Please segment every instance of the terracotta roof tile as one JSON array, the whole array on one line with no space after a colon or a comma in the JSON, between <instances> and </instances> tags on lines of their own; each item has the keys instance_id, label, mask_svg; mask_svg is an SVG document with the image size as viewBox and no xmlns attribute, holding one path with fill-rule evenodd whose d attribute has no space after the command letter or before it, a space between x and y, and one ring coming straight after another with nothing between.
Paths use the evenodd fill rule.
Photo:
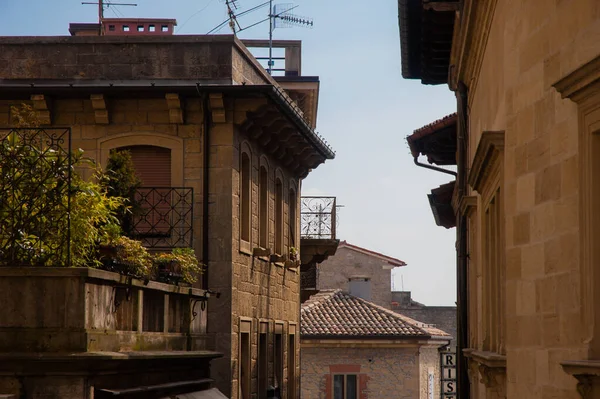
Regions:
<instances>
[{"instance_id":1,"label":"terracotta roof tile","mask_svg":"<svg viewBox=\"0 0 600 399\"><path fill-rule=\"evenodd\" d=\"M419 338L428 338L433 337L449 339L450 335L440 330L364 300L344 293L340 290L323 290L302 304L301 313L301 332L302 338L350 338L361 337L399 339L412 337Z\"/></svg>"}]
</instances>

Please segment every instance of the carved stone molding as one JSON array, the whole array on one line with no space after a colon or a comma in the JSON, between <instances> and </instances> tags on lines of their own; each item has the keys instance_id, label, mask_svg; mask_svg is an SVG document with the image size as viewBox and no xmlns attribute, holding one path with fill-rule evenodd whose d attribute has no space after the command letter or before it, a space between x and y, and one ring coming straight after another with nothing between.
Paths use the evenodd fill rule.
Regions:
<instances>
[{"instance_id":1,"label":"carved stone molding","mask_svg":"<svg viewBox=\"0 0 600 399\"><path fill-rule=\"evenodd\" d=\"M491 352L469 349L462 350L469 361L469 369L471 374L472 382L476 377L476 369L481 377L480 381L486 388L495 392L497 398L506 398L506 356Z\"/></svg>"},{"instance_id":2,"label":"carved stone molding","mask_svg":"<svg viewBox=\"0 0 600 399\"><path fill-rule=\"evenodd\" d=\"M468 178L469 183L476 191L481 192L485 181L496 161L500 159L504 148L504 131L485 131L482 134L476 151Z\"/></svg>"},{"instance_id":3,"label":"carved stone molding","mask_svg":"<svg viewBox=\"0 0 600 399\"><path fill-rule=\"evenodd\" d=\"M169 111L169 119L170 123L175 124L182 124L184 123L180 97L177 93L167 93L165 96L167 104L167 107Z\"/></svg>"},{"instance_id":4,"label":"carved stone molding","mask_svg":"<svg viewBox=\"0 0 600 399\"><path fill-rule=\"evenodd\" d=\"M105 99L103 94L92 94L90 97L91 103L94 110L95 122L98 124L109 124L109 114L107 108Z\"/></svg>"},{"instance_id":5,"label":"carved stone molding","mask_svg":"<svg viewBox=\"0 0 600 399\"><path fill-rule=\"evenodd\" d=\"M212 114L212 121L215 123L226 123L226 116L224 106L224 101L222 93L210 93L209 98L210 106Z\"/></svg>"},{"instance_id":6,"label":"carved stone molding","mask_svg":"<svg viewBox=\"0 0 600 399\"><path fill-rule=\"evenodd\" d=\"M560 363L564 371L577 379L576 389L582 399L596 399L600 397L600 361L596 360L580 360L578 361L567 361Z\"/></svg>"},{"instance_id":7,"label":"carved stone molding","mask_svg":"<svg viewBox=\"0 0 600 399\"><path fill-rule=\"evenodd\" d=\"M584 101L588 97L600 91L600 55L594 59L568 74L555 83L553 85L563 98L569 98L577 103Z\"/></svg>"},{"instance_id":8,"label":"carved stone molding","mask_svg":"<svg viewBox=\"0 0 600 399\"><path fill-rule=\"evenodd\" d=\"M51 125L51 115L50 108L51 110L50 102L49 98L41 94L33 94L30 98L32 102L33 107L37 114L40 123L44 125Z\"/></svg>"}]
</instances>

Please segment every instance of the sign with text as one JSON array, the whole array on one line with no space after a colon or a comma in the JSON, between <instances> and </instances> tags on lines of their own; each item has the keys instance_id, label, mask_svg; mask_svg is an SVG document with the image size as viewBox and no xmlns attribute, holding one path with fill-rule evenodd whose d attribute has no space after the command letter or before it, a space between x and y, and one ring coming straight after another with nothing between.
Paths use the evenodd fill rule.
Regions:
<instances>
[{"instance_id":1,"label":"sign with text","mask_svg":"<svg viewBox=\"0 0 600 399\"><path fill-rule=\"evenodd\" d=\"M442 399L457 399L456 365L457 359L455 352L446 351L448 352L440 352L441 362L441 395Z\"/></svg>"}]
</instances>

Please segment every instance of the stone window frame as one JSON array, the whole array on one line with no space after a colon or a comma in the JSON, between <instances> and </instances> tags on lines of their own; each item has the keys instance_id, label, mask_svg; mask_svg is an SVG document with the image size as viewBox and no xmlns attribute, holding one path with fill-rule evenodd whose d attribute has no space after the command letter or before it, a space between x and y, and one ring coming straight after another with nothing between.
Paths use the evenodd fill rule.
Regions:
<instances>
[{"instance_id":1,"label":"stone window frame","mask_svg":"<svg viewBox=\"0 0 600 399\"><path fill-rule=\"evenodd\" d=\"M297 340L298 335L297 334L298 327L296 322L288 322L288 349L287 354L288 358L287 365L288 366L287 383L288 384L287 389L288 394L287 399L298 399L297 391L298 391L296 363L297 359L296 352L299 347L299 343ZM293 347L290 345L293 341Z\"/></svg>"},{"instance_id":2,"label":"stone window frame","mask_svg":"<svg viewBox=\"0 0 600 399\"><path fill-rule=\"evenodd\" d=\"M171 136L157 133L145 132L139 132L135 133L125 133L98 139L97 159L102 167L106 167L111 149L140 145L150 145L158 147L167 148L171 150L171 185L174 187L184 187L184 140L178 137Z\"/></svg>"},{"instance_id":3,"label":"stone window frame","mask_svg":"<svg viewBox=\"0 0 600 399\"><path fill-rule=\"evenodd\" d=\"M265 249L269 248L270 245L269 240L270 223L269 222L269 208L271 191L270 188L270 165L268 159L265 155L262 155L259 160L258 177L258 212L259 216L258 237L258 247ZM265 171L264 180L266 181L263 181L263 170Z\"/></svg>"},{"instance_id":4,"label":"stone window frame","mask_svg":"<svg viewBox=\"0 0 600 399\"><path fill-rule=\"evenodd\" d=\"M252 329L253 319L240 316L239 321L238 357L238 397L241 399L247 399L251 398L252 390ZM244 367L244 363L247 371L246 375L243 379L242 372ZM245 347L243 340L245 335L247 338L247 342ZM246 356L244 356L244 348L246 351ZM246 357L245 362L244 357ZM243 382L244 379L245 385Z\"/></svg>"},{"instance_id":5,"label":"stone window frame","mask_svg":"<svg viewBox=\"0 0 600 399\"><path fill-rule=\"evenodd\" d=\"M239 203L239 251L244 254L252 256L252 183L253 181L252 174L253 155L251 146L248 141L244 141L240 144L239 169L239 193L238 197ZM243 219L246 219L248 229L247 236L248 240L244 239L244 235L243 228L244 228ZM246 157L248 161L247 173L244 173L243 168L244 157ZM246 180L247 185L246 190L244 190L244 180Z\"/></svg>"},{"instance_id":6,"label":"stone window frame","mask_svg":"<svg viewBox=\"0 0 600 399\"><path fill-rule=\"evenodd\" d=\"M298 220L299 212L298 205L300 201L298 201L299 197L297 183L291 178L288 184L288 230L288 248L295 247L298 251L299 247L299 225ZM292 203L292 197L294 200Z\"/></svg>"},{"instance_id":7,"label":"stone window frame","mask_svg":"<svg viewBox=\"0 0 600 399\"><path fill-rule=\"evenodd\" d=\"M569 99L577 105L578 118L579 198L579 208L580 276L582 314L580 329L583 341L589 342L589 359L600 359L600 305L600 272L596 266L600 260L600 248L597 244L600 239L600 186L593 182L600 180L600 56L597 57L564 76L552 85L560 94L563 99ZM561 363L566 372L578 378L583 389L592 383L586 379L589 375L600 376L600 362L595 360L584 363L579 361Z\"/></svg>"},{"instance_id":8,"label":"stone window frame","mask_svg":"<svg viewBox=\"0 0 600 399\"><path fill-rule=\"evenodd\" d=\"M356 375L356 385L357 399L366 399L366 394L365 394L367 387L368 376L361 372L361 364L333 364L329 366L329 373L325 375L326 397L328 399L334 399L334 381L336 375Z\"/></svg>"},{"instance_id":9,"label":"stone window frame","mask_svg":"<svg viewBox=\"0 0 600 399\"><path fill-rule=\"evenodd\" d=\"M485 317L481 321L483 328L483 350L503 355L505 354L506 301L505 286L505 230L503 173L504 165L504 131L483 131L473 161L472 167L468 177L468 181L472 188L480 194L481 211L479 217L481 248L481 264L483 289L482 304L482 313Z\"/></svg>"},{"instance_id":10,"label":"stone window frame","mask_svg":"<svg viewBox=\"0 0 600 399\"><path fill-rule=\"evenodd\" d=\"M269 384L269 371L268 373L269 365L269 338L270 324L268 320L264 319L258 319L257 336L257 379L258 399L266 399L267 391ZM264 345L265 352L263 354L263 346L261 343L261 335L265 334L266 341Z\"/></svg>"},{"instance_id":11,"label":"stone window frame","mask_svg":"<svg viewBox=\"0 0 600 399\"><path fill-rule=\"evenodd\" d=\"M284 333L285 321L275 320L274 324L273 337L273 385L276 386L275 383L278 383L278 387L281 395L284 391L284 375L285 361L284 363L285 355L285 346ZM277 348L277 336L281 337L280 338L280 348ZM280 357L278 360L278 349L280 349Z\"/></svg>"},{"instance_id":12,"label":"stone window frame","mask_svg":"<svg viewBox=\"0 0 600 399\"><path fill-rule=\"evenodd\" d=\"M274 191L273 195L274 199L274 231L273 252L278 255L283 255L285 251L285 195L286 191L285 186L285 181L282 170L279 167L275 169L274 176ZM281 188L280 194L278 191L278 180ZM278 200L278 194L280 198Z\"/></svg>"}]
</instances>

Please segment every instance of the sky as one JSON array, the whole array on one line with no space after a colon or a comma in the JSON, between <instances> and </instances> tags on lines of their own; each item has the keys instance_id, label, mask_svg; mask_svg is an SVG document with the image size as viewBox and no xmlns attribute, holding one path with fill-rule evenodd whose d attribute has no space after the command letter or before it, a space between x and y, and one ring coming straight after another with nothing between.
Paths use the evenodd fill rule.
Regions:
<instances>
[{"instance_id":1,"label":"sky","mask_svg":"<svg viewBox=\"0 0 600 399\"><path fill-rule=\"evenodd\" d=\"M421 85L419 80L406 80L401 77L401 63L397 0L295 0L295 14L313 18L314 28L277 28L273 38L302 40L302 75L320 77L320 90L317 130L336 151L336 158L318 167L304 180L302 194L336 196L338 204L343 205L339 212L338 237L353 244L404 260L407 266L393 270L393 289L411 291L413 299L427 305L454 305L456 298L455 230L436 226L426 195L434 188L451 180L450 176L415 166L405 139L413 131L456 110L455 98L446 85L432 86ZM77 0L0 0L0 36L68 35L68 23L73 22L97 22L97 5L83 5ZM108 7L104 17L157 17L178 19L176 34L205 34L227 18L224 0L117 0L121 3L138 3L137 7ZM268 39L268 23L263 23L239 33L239 38ZM268 8L263 8L238 19L243 28L266 18ZM260 4L265 0L237 0L238 13ZM230 34L226 24L218 33Z\"/></svg>"}]
</instances>

